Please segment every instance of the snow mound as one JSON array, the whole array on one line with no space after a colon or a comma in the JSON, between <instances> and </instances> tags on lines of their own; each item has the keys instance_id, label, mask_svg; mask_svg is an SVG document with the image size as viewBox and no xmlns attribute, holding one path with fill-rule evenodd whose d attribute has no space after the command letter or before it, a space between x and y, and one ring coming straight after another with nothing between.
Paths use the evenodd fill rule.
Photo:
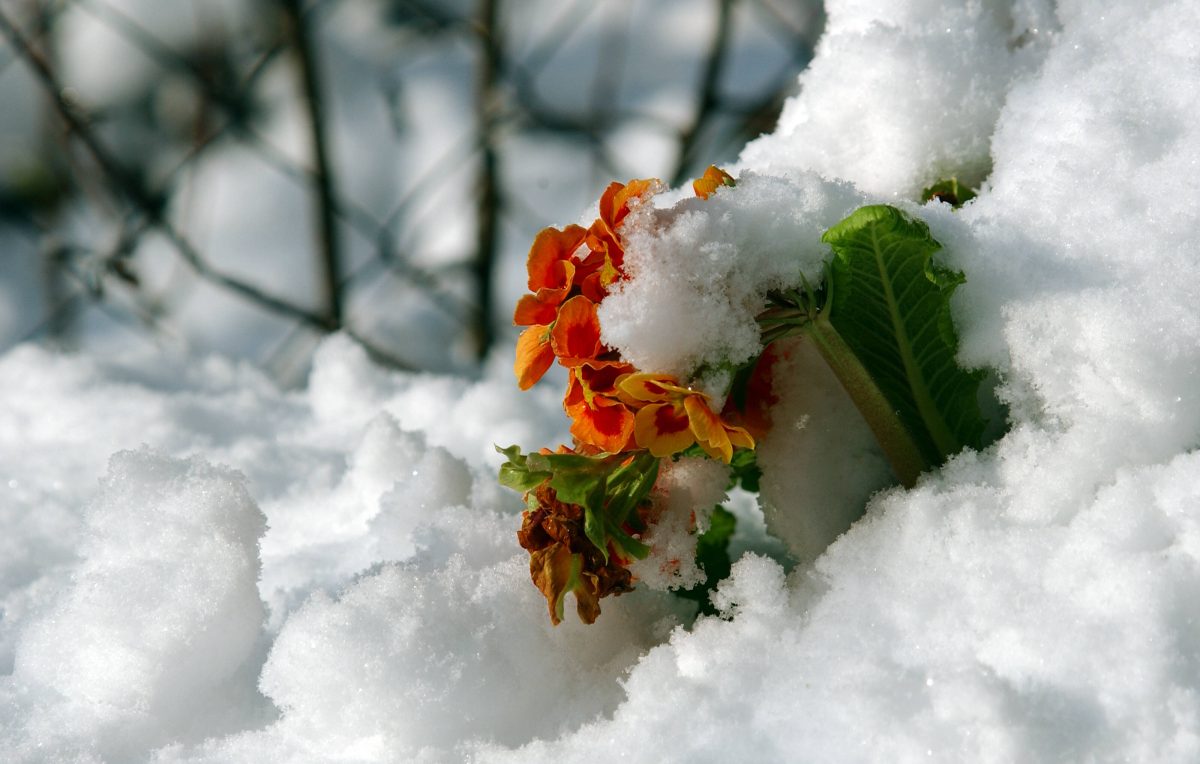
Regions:
<instances>
[{"instance_id":1,"label":"snow mound","mask_svg":"<svg viewBox=\"0 0 1200 764\"><path fill-rule=\"evenodd\" d=\"M24 630L17 644L13 680L27 689L16 701L32 722L18 748L24 755L65 741L86 750L92 736L107 755L119 758L145 745L144 739L167 741L246 723L246 707L230 706L230 699L253 696L255 670L241 671L252 658L266 612L256 590L260 566L257 547L266 520L247 493L241 475L194 460L178 461L145 450L114 454L99 499L86 511L80 563L68 584Z\"/></svg>"}]
</instances>

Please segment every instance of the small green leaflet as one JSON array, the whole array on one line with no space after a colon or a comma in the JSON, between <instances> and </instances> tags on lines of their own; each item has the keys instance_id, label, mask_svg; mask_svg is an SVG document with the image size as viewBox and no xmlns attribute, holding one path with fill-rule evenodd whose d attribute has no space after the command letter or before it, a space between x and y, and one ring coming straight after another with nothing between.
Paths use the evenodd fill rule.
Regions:
<instances>
[{"instance_id":1,"label":"small green leaflet","mask_svg":"<svg viewBox=\"0 0 1200 764\"><path fill-rule=\"evenodd\" d=\"M531 471L527 463L527 457L521 453L519 446L514 445L507 448L501 448L496 445L496 450L508 459L501 467L499 473L499 482L504 486L523 493L537 486L550 477L548 472Z\"/></svg>"},{"instance_id":2,"label":"small green leaflet","mask_svg":"<svg viewBox=\"0 0 1200 764\"><path fill-rule=\"evenodd\" d=\"M729 489L739 485L745 490L754 493L758 493L760 489L760 480L763 473L757 464L757 451L749 449L735 449L730 465L731 471Z\"/></svg>"},{"instance_id":3,"label":"small green leaflet","mask_svg":"<svg viewBox=\"0 0 1200 764\"><path fill-rule=\"evenodd\" d=\"M826 284L825 304L806 330L874 431L901 482L911 487L920 473L940 464L964 447L978 448L985 425L976 399L983 372L962 370L955 361L958 343L948 298L964 279L962 274L934 265L932 256L940 247L925 225L889 205L863 207L827 231L822 238L834 249Z\"/></svg>"}]
</instances>

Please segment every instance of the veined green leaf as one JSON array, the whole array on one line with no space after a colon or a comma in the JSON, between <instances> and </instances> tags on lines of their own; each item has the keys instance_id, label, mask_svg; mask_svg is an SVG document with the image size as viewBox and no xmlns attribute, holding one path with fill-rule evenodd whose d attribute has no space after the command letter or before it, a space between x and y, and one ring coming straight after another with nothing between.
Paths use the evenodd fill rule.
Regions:
<instances>
[{"instance_id":1,"label":"veined green leaf","mask_svg":"<svg viewBox=\"0 0 1200 764\"><path fill-rule=\"evenodd\" d=\"M861 208L823 234L835 253L829 269L826 304L807 331L866 419L904 485L912 485L920 473L968 446L978 448L984 427L977 400L982 373L965 371L956 364L957 339L950 311L949 297L964 276L933 264L931 257L940 248L924 223L912 219L894 207L878 205Z\"/></svg>"}]
</instances>

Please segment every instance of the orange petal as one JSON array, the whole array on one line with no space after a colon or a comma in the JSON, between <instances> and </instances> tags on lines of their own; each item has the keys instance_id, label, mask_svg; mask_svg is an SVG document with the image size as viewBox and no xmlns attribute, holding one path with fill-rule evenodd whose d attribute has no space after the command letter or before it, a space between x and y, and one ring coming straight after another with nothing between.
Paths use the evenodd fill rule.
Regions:
<instances>
[{"instance_id":1,"label":"orange petal","mask_svg":"<svg viewBox=\"0 0 1200 764\"><path fill-rule=\"evenodd\" d=\"M589 275L580 282L581 294L596 303L601 302L607 294L607 289L603 286L600 271L595 271Z\"/></svg>"},{"instance_id":2,"label":"orange petal","mask_svg":"<svg viewBox=\"0 0 1200 764\"><path fill-rule=\"evenodd\" d=\"M575 264L569 260L559 260L552 263L546 274L546 285L536 290L536 296L539 301L556 305L562 302L571 289L576 271Z\"/></svg>"},{"instance_id":3,"label":"orange petal","mask_svg":"<svg viewBox=\"0 0 1200 764\"><path fill-rule=\"evenodd\" d=\"M583 359L595 358L600 353L600 326L595 303L583 296L576 296L567 301L560 307L557 320L551 333L551 342L555 355L578 363Z\"/></svg>"},{"instance_id":4,"label":"orange petal","mask_svg":"<svg viewBox=\"0 0 1200 764\"><path fill-rule=\"evenodd\" d=\"M660 182L656 179L634 179L625 184L613 183L607 188L601 198L599 206L600 218L608 232L615 237L617 230L629 211L628 204L632 199L644 196L653 191Z\"/></svg>"},{"instance_id":5,"label":"orange petal","mask_svg":"<svg viewBox=\"0 0 1200 764\"><path fill-rule=\"evenodd\" d=\"M656 179L637 179L631 180L621 189L615 195L613 200L614 210L612 222L614 230L623 220L628 213L628 204L632 199L642 197L652 190L660 182Z\"/></svg>"},{"instance_id":6,"label":"orange petal","mask_svg":"<svg viewBox=\"0 0 1200 764\"><path fill-rule=\"evenodd\" d=\"M623 190L624 185L614 181L604 191L599 202L600 219L591 227L595 230L598 226L610 236L615 236L615 218L616 206L614 202L616 195Z\"/></svg>"},{"instance_id":7,"label":"orange petal","mask_svg":"<svg viewBox=\"0 0 1200 764\"><path fill-rule=\"evenodd\" d=\"M590 406L585 404L575 408L571 414L574 421L570 430L571 434L582 443L595 446L609 453L618 453L627 449L634 430L634 415L626 407L616 400L602 396L596 396Z\"/></svg>"},{"instance_id":8,"label":"orange petal","mask_svg":"<svg viewBox=\"0 0 1200 764\"><path fill-rule=\"evenodd\" d=\"M548 325L554 322L558 311L557 304L546 303L531 295L523 295L518 301L514 314L513 323L518 326L530 326L538 324Z\"/></svg>"},{"instance_id":9,"label":"orange petal","mask_svg":"<svg viewBox=\"0 0 1200 764\"><path fill-rule=\"evenodd\" d=\"M701 177L693 182L693 188L696 196L702 199L707 199L721 186L735 186L735 181L729 174L714 165L710 165Z\"/></svg>"},{"instance_id":10,"label":"orange petal","mask_svg":"<svg viewBox=\"0 0 1200 764\"><path fill-rule=\"evenodd\" d=\"M686 412L674 403L654 403L641 408L635 415L634 432L638 447L647 448L655 457L664 457L686 449L695 441Z\"/></svg>"},{"instance_id":11,"label":"orange petal","mask_svg":"<svg viewBox=\"0 0 1200 764\"><path fill-rule=\"evenodd\" d=\"M774 368L781 357L778 344L774 343L766 347L756 362L745 388L745 394L740 410L733 396L729 397L721 413L722 420L728 423L733 422L744 427L750 436L756 439L764 437L771 427L771 410L779 400L772 390Z\"/></svg>"},{"instance_id":12,"label":"orange petal","mask_svg":"<svg viewBox=\"0 0 1200 764\"><path fill-rule=\"evenodd\" d=\"M750 449L755 449L755 441L753 437L745 428L732 426L728 425L724 425L725 432L733 446Z\"/></svg>"},{"instance_id":13,"label":"orange petal","mask_svg":"<svg viewBox=\"0 0 1200 764\"><path fill-rule=\"evenodd\" d=\"M732 457L732 444L719 417L710 409L701 395L690 395L684 400L684 404L692 432L695 436L696 440L709 455L729 463Z\"/></svg>"},{"instance_id":14,"label":"orange petal","mask_svg":"<svg viewBox=\"0 0 1200 764\"><path fill-rule=\"evenodd\" d=\"M570 225L561 230L551 227L544 229L537 234L529 252L527 261L528 287L532 293L544 288L557 289L563 287L561 270L555 268L555 264L569 259L583 241L587 231L578 225ZM571 282L567 281L566 286Z\"/></svg>"},{"instance_id":15,"label":"orange petal","mask_svg":"<svg viewBox=\"0 0 1200 764\"><path fill-rule=\"evenodd\" d=\"M622 361L611 361L589 360L577 367L576 372L587 388L595 394L602 394L610 396L617 395L617 382L623 377L633 373L634 369L632 365Z\"/></svg>"},{"instance_id":16,"label":"orange petal","mask_svg":"<svg viewBox=\"0 0 1200 764\"><path fill-rule=\"evenodd\" d=\"M553 362L554 356L550 340L550 327L545 325L534 325L526 329L519 337L516 348L516 358L514 369L520 389L526 390L533 386L545 373Z\"/></svg>"},{"instance_id":17,"label":"orange petal","mask_svg":"<svg viewBox=\"0 0 1200 764\"><path fill-rule=\"evenodd\" d=\"M635 400L650 402L658 402L665 401L674 396L688 395L691 391L678 385L678 380L671 375L638 373L629 375L619 382L619 390Z\"/></svg>"}]
</instances>

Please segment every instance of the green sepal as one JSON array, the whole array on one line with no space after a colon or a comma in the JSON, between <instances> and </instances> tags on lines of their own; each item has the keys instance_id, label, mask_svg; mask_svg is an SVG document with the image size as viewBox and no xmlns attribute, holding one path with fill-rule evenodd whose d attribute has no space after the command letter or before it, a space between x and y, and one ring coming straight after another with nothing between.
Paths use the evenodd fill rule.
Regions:
<instances>
[{"instance_id":1,"label":"green sepal","mask_svg":"<svg viewBox=\"0 0 1200 764\"><path fill-rule=\"evenodd\" d=\"M659 460L647 452L637 456L627 464L617 468L608 478L608 490L609 500L606 515L617 526L624 525L633 515L633 511L649 494L657 478L659 467Z\"/></svg>"},{"instance_id":2,"label":"green sepal","mask_svg":"<svg viewBox=\"0 0 1200 764\"><path fill-rule=\"evenodd\" d=\"M730 463L731 473L728 488L732 488L740 484L743 489L753 493L759 493L762 470L757 464L757 450L740 448L734 450L733 457Z\"/></svg>"},{"instance_id":3,"label":"green sepal","mask_svg":"<svg viewBox=\"0 0 1200 764\"><path fill-rule=\"evenodd\" d=\"M623 556L638 559L644 559L650 554L650 547L629 535L624 530L610 523L607 529L609 538L616 548Z\"/></svg>"},{"instance_id":4,"label":"green sepal","mask_svg":"<svg viewBox=\"0 0 1200 764\"><path fill-rule=\"evenodd\" d=\"M728 395L729 400L737 411L744 412L746 405L749 383L761 356L756 355L746 362L737 367L733 372Z\"/></svg>"}]
</instances>

